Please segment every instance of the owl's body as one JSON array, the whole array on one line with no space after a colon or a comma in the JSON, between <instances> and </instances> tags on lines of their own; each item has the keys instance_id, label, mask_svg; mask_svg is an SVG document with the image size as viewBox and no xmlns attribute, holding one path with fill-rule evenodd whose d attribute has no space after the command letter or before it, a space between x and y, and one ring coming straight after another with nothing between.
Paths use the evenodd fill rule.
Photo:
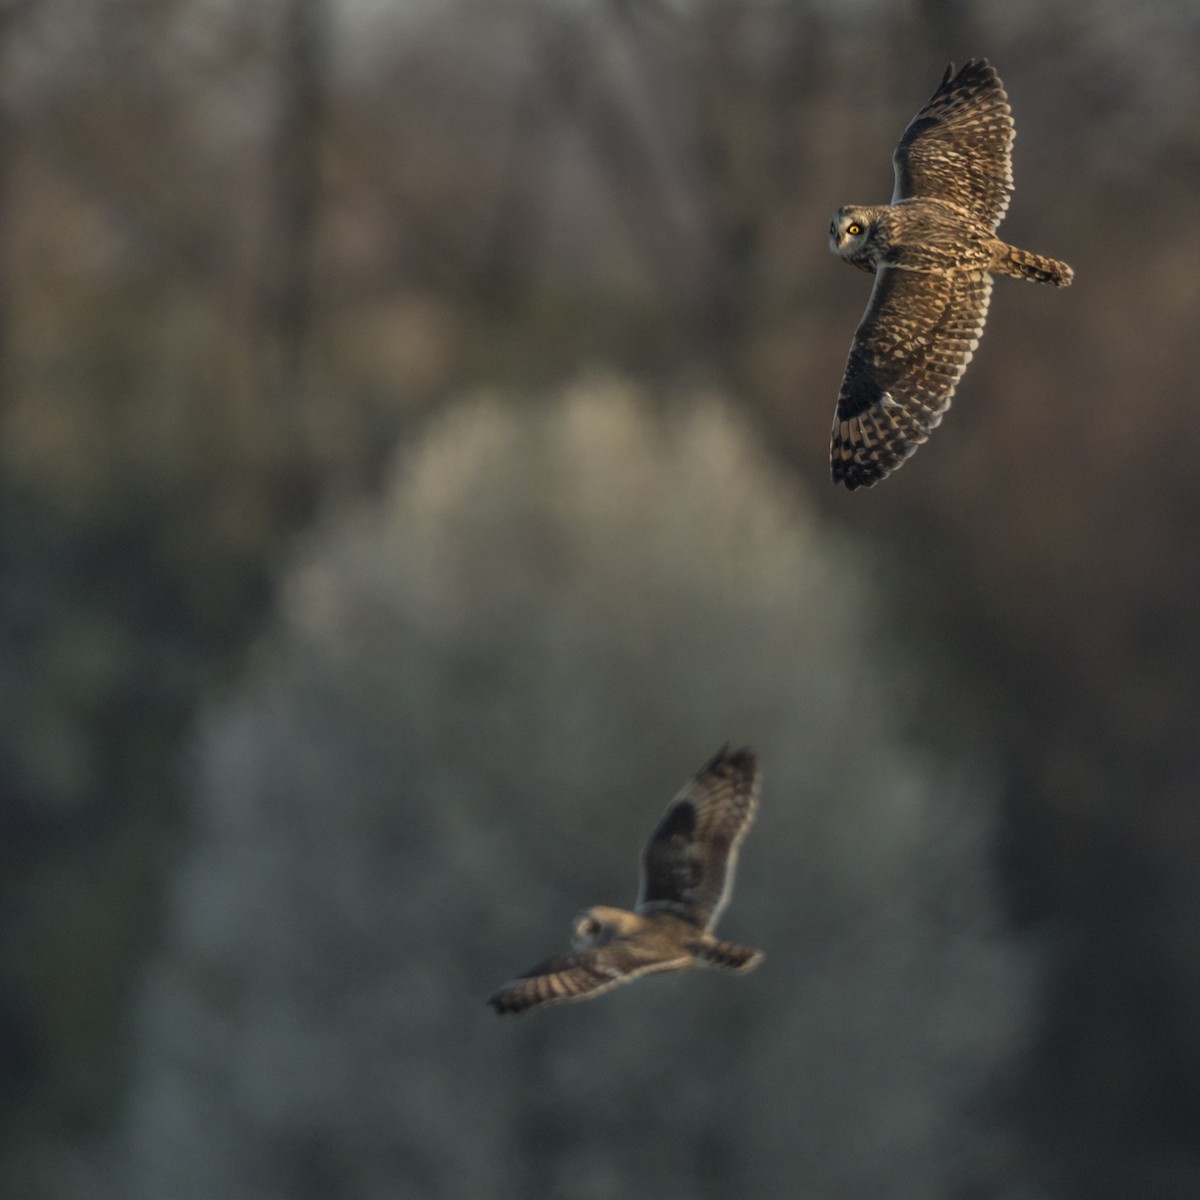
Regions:
<instances>
[{"instance_id":1,"label":"owl's body","mask_svg":"<svg viewBox=\"0 0 1200 1200\"><path fill-rule=\"evenodd\" d=\"M831 248L847 261L873 274L882 266L933 273L957 271L985 271L1064 286L1070 283L1074 271L1064 263L1013 247L995 236L992 229L965 212L941 200L915 198L884 206L845 206L834 215L831 231ZM864 237L847 236L847 228L856 225L866 230Z\"/></svg>"},{"instance_id":2,"label":"owl's body","mask_svg":"<svg viewBox=\"0 0 1200 1200\"><path fill-rule=\"evenodd\" d=\"M913 199L886 206L846 206L834 216L831 238L835 252L852 264L873 274L881 267L895 266L918 270L956 270L969 264L985 270L991 258L988 242L995 242L986 226L941 201ZM856 225L866 231L859 237L847 234L847 229Z\"/></svg>"},{"instance_id":3,"label":"owl's body","mask_svg":"<svg viewBox=\"0 0 1200 1200\"><path fill-rule=\"evenodd\" d=\"M984 60L968 62L956 76L949 70L939 88L906 129L894 154L895 190L891 204L880 206L847 206L835 212L830 228L830 248L845 260L877 277L871 299L855 336L835 414L831 442L831 477L851 489L876 483L901 464L938 425L973 354L985 324L994 273L1061 286L1070 284L1074 271L1064 263L1010 246L995 235L1012 190L1011 145L1015 133L1006 95L992 67Z\"/></svg>"},{"instance_id":4,"label":"owl's body","mask_svg":"<svg viewBox=\"0 0 1200 1200\"><path fill-rule=\"evenodd\" d=\"M755 815L760 775L753 753L720 751L674 799L644 849L639 893L633 910L595 905L576 918L570 953L543 962L501 989L488 1001L499 1014L517 1013L548 1004L589 998L648 973L707 967L737 971L749 970L761 960L762 952L717 939L712 931L731 893L738 848Z\"/></svg>"}]
</instances>

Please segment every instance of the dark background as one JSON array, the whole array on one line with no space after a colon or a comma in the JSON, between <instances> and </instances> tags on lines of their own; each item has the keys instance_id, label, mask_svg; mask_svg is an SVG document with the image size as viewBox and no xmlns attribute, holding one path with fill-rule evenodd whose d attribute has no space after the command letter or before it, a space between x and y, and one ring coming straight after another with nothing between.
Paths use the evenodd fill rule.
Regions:
<instances>
[{"instance_id":1,"label":"dark background","mask_svg":"<svg viewBox=\"0 0 1200 1200\"><path fill-rule=\"evenodd\" d=\"M692 1195L1186 1197L1200 1196L1200 809L1197 436L1190 359L1200 313L1200 7L1192 3L809 3L655 0L411 3L11 0L0 8L0 990L0 1191L15 1196ZM1077 269L1069 292L998 281L987 334L943 427L902 471L872 492L836 493L827 482L828 420L869 281L829 256L824 233L833 208L890 196L890 149L950 60L983 54L999 68L1017 115L1016 194L1002 233ZM635 852L671 793L726 737L754 742L768 766L764 810L724 929L769 951L753 977L659 979L592 1005L500 1026L479 1003L506 974L555 950L577 908L631 899Z\"/></svg>"}]
</instances>

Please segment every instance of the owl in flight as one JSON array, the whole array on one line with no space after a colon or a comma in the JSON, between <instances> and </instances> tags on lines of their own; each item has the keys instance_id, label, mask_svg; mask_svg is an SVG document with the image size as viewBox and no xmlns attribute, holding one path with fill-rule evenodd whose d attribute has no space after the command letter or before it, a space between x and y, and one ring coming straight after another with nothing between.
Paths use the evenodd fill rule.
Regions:
<instances>
[{"instance_id":1,"label":"owl in flight","mask_svg":"<svg viewBox=\"0 0 1200 1200\"><path fill-rule=\"evenodd\" d=\"M633 911L604 906L593 907L576 918L570 953L545 961L503 987L487 1001L500 1014L519 1013L545 1004L586 999L648 973L700 967L747 971L761 962L763 952L720 940L711 933L731 894L738 849L756 813L760 779L756 756L747 748L732 752L724 747L672 801L643 851L640 887Z\"/></svg>"},{"instance_id":2,"label":"owl in flight","mask_svg":"<svg viewBox=\"0 0 1200 1200\"><path fill-rule=\"evenodd\" d=\"M1070 285L1074 272L1067 264L1010 246L995 236L1012 192L1011 148L1015 132L1007 96L993 68L983 59L970 61L955 75L951 64L937 90L906 128L893 154L895 189L889 206L846 206L834 213L829 232L831 249L850 263L876 275L871 297L853 342L833 422L831 445L832 479L851 489L872 486L902 464L940 423L986 324L993 272L1061 287Z\"/></svg>"}]
</instances>

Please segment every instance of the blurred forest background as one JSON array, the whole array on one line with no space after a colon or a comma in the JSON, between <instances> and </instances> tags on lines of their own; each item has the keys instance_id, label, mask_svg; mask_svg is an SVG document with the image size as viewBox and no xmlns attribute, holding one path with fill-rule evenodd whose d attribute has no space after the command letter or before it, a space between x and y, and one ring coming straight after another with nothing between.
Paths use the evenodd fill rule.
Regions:
<instances>
[{"instance_id":1,"label":"blurred forest background","mask_svg":"<svg viewBox=\"0 0 1200 1200\"><path fill-rule=\"evenodd\" d=\"M0 5L0 620L0 1195L49 1200L423 1196L1195 1197L1200 1194L1200 621L1200 431L1182 418L1200 304L1200 3L820 0L4 0ZM951 58L994 61L1017 114L1016 193L1003 233L1077 268L1068 293L1000 282L986 337L945 424L910 464L876 491L846 495L827 483L832 403L870 281L829 255L824 233L833 208L891 195L890 149ZM559 949L578 908L632 900L638 849L673 792L726 738L755 745L766 763L764 800L724 930L768 952L753 976L661 978L590 1004L501 1024L482 1001L507 975Z\"/></svg>"}]
</instances>

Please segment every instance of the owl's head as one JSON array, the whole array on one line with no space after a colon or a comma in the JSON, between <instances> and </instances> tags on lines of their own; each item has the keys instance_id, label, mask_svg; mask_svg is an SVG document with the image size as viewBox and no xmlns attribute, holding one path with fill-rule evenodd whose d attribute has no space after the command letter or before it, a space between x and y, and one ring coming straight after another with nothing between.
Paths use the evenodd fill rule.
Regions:
<instances>
[{"instance_id":1,"label":"owl's head","mask_svg":"<svg viewBox=\"0 0 1200 1200\"><path fill-rule=\"evenodd\" d=\"M635 915L624 910L601 906L594 906L579 915L575 921L572 940L574 948L580 950L609 943L624 932L628 932L627 925L638 920Z\"/></svg>"},{"instance_id":2,"label":"owl's head","mask_svg":"<svg viewBox=\"0 0 1200 1200\"><path fill-rule=\"evenodd\" d=\"M845 206L837 211L832 217L829 230L830 250L844 258L854 258L862 252L871 227L874 215L873 210L859 206Z\"/></svg>"}]
</instances>

